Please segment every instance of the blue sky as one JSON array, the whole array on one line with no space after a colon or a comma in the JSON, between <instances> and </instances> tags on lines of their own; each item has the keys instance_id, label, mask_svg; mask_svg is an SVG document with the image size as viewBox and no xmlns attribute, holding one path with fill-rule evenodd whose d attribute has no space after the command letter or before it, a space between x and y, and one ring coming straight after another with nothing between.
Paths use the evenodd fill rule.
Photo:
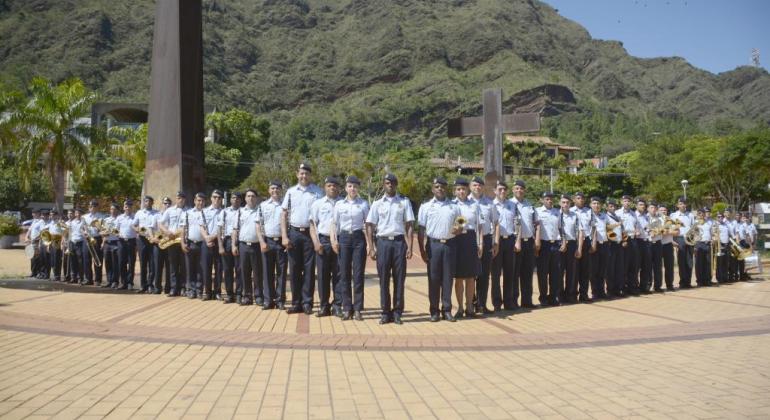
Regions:
<instances>
[{"instance_id":1,"label":"blue sky","mask_svg":"<svg viewBox=\"0 0 770 420\"><path fill-rule=\"evenodd\" d=\"M629 54L640 57L681 56L695 66L716 73L731 70L738 66L749 64L752 47L760 50L760 64L766 69L770 69L770 0L543 0L557 10L561 15L584 26L593 38L622 41Z\"/></svg>"}]
</instances>

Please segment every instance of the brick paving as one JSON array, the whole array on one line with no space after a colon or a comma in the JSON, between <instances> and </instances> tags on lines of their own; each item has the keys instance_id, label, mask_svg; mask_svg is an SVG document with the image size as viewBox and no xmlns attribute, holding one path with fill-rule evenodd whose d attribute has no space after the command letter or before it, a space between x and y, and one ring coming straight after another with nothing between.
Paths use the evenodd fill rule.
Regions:
<instances>
[{"instance_id":1,"label":"brick paving","mask_svg":"<svg viewBox=\"0 0 770 420\"><path fill-rule=\"evenodd\" d=\"M0 418L372 418L770 418L770 282L762 280L634 298L526 311L456 322L427 323L426 278L416 263L407 281L405 325L378 325L378 285L371 279L367 281L365 321L361 322L287 314L279 311L152 295L139 295L37 281L10 279L0 281ZM12 271L0 254L4 273Z\"/></svg>"}]
</instances>

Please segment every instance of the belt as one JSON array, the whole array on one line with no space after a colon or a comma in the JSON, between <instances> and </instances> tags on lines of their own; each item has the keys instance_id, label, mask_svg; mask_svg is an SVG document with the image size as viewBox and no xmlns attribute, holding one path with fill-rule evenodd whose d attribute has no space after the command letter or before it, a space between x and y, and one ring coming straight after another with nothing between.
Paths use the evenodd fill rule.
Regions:
<instances>
[{"instance_id":1,"label":"belt","mask_svg":"<svg viewBox=\"0 0 770 420\"><path fill-rule=\"evenodd\" d=\"M254 246L259 245L258 241L249 242L245 241L239 241L240 244L245 244L245 245L250 247Z\"/></svg>"},{"instance_id":2,"label":"belt","mask_svg":"<svg viewBox=\"0 0 770 420\"><path fill-rule=\"evenodd\" d=\"M80 244L84 241L82 240L78 241L70 241L71 243L76 244Z\"/></svg>"},{"instance_id":3,"label":"belt","mask_svg":"<svg viewBox=\"0 0 770 420\"><path fill-rule=\"evenodd\" d=\"M308 232L309 228L310 227L300 227L290 226L290 229L293 230L304 233Z\"/></svg>"},{"instance_id":4,"label":"belt","mask_svg":"<svg viewBox=\"0 0 770 420\"><path fill-rule=\"evenodd\" d=\"M345 230L341 231L341 234L350 234L350 235L359 233L363 233L364 230L362 229L359 229L355 230Z\"/></svg>"},{"instance_id":5,"label":"belt","mask_svg":"<svg viewBox=\"0 0 770 420\"><path fill-rule=\"evenodd\" d=\"M121 238L123 237L119 238L122 241L127 241L135 239L136 238Z\"/></svg>"},{"instance_id":6,"label":"belt","mask_svg":"<svg viewBox=\"0 0 770 420\"><path fill-rule=\"evenodd\" d=\"M318 235L319 237L330 238L330 235L322 234L319 233Z\"/></svg>"},{"instance_id":7,"label":"belt","mask_svg":"<svg viewBox=\"0 0 770 420\"><path fill-rule=\"evenodd\" d=\"M277 236L273 237L269 237L267 238L276 242L281 242L281 238L280 236Z\"/></svg>"},{"instance_id":8,"label":"belt","mask_svg":"<svg viewBox=\"0 0 770 420\"><path fill-rule=\"evenodd\" d=\"M404 235L396 235L392 236L377 236L377 239L380 239L392 241L399 241L404 239Z\"/></svg>"},{"instance_id":9,"label":"belt","mask_svg":"<svg viewBox=\"0 0 770 420\"><path fill-rule=\"evenodd\" d=\"M543 242L547 242L548 243L553 244L557 242L557 240L543 240Z\"/></svg>"},{"instance_id":10,"label":"belt","mask_svg":"<svg viewBox=\"0 0 770 420\"><path fill-rule=\"evenodd\" d=\"M533 238L529 237L527 238L521 238L521 241L526 242L530 240L531 239Z\"/></svg>"},{"instance_id":11,"label":"belt","mask_svg":"<svg viewBox=\"0 0 770 420\"><path fill-rule=\"evenodd\" d=\"M444 244L451 240L453 238L445 239L430 238L428 239L432 242L444 243Z\"/></svg>"},{"instance_id":12,"label":"belt","mask_svg":"<svg viewBox=\"0 0 770 420\"><path fill-rule=\"evenodd\" d=\"M187 242L190 243L199 245L200 244L204 242L205 241L195 241L188 239Z\"/></svg>"},{"instance_id":13,"label":"belt","mask_svg":"<svg viewBox=\"0 0 770 420\"><path fill-rule=\"evenodd\" d=\"M569 239L565 242L575 242L578 240L574 239Z\"/></svg>"}]
</instances>

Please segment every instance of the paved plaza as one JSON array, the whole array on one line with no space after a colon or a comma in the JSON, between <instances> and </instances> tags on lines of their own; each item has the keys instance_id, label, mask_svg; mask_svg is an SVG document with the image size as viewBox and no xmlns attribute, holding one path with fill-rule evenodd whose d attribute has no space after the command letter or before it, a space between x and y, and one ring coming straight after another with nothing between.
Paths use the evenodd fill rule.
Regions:
<instances>
[{"instance_id":1,"label":"paved plaza","mask_svg":"<svg viewBox=\"0 0 770 420\"><path fill-rule=\"evenodd\" d=\"M505 313L500 316L436 323L428 322L427 280L421 264L412 261L407 279L405 325L378 325L379 288L369 263L363 322L287 314L279 311L155 295L143 295L10 277L24 275L27 261L19 251L1 251L0 262L0 318L0 418L256 418L568 418L770 418L770 282L762 279L717 287L686 290L611 301Z\"/></svg>"}]
</instances>

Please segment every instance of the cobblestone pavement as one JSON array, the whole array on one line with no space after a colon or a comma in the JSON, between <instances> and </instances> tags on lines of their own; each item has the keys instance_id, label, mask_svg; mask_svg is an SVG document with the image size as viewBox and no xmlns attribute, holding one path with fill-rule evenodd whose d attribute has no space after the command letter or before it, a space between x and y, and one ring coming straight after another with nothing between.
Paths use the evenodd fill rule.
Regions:
<instances>
[{"instance_id":1,"label":"cobblestone pavement","mask_svg":"<svg viewBox=\"0 0 770 420\"><path fill-rule=\"evenodd\" d=\"M9 279L0 281L0 418L50 417L167 418L406 418L769 418L770 409L770 282L761 280L610 301L506 313L499 316L438 323L427 322L427 280L416 265L407 280L405 325L378 325L379 287L373 279L367 280L365 321L359 322L302 315L181 298L121 293L41 281Z\"/></svg>"}]
</instances>

